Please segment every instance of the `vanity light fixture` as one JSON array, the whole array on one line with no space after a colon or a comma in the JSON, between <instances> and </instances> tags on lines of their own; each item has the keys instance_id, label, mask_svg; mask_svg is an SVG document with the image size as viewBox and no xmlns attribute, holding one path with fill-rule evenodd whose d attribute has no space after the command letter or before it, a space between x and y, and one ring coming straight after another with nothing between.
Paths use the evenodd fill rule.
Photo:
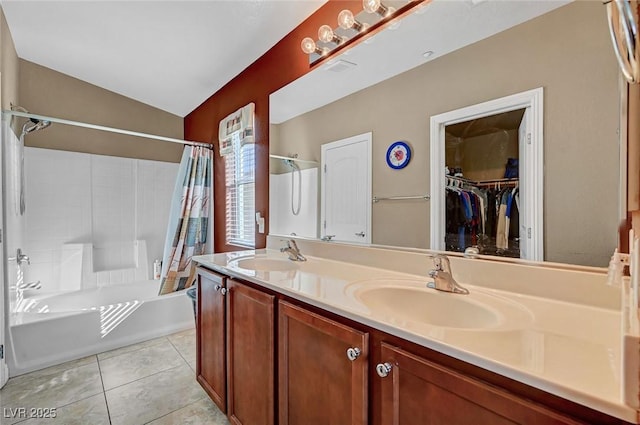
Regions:
<instances>
[{"instance_id":1,"label":"vanity light fixture","mask_svg":"<svg viewBox=\"0 0 640 425\"><path fill-rule=\"evenodd\" d=\"M346 9L340 12L338 16L338 23L339 27L346 30L349 29L353 29L358 32L362 31L366 28L364 24L355 19L354 14L350 10Z\"/></svg>"},{"instance_id":2,"label":"vanity light fixture","mask_svg":"<svg viewBox=\"0 0 640 425\"><path fill-rule=\"evenodd\" d=\"M399 18L412 11L418 10L422 6L431 2L433 0L406 0L406 4L397 8L382 4L382 0L362 0L363 10L355 16L351 10L345 9L338 14L338 27L334 29L328 25L322 25L318 31L318 39L314 40L310 37L305 37L301 43L301 48L305 54L309 55L309 64L314 65L339 52L346 52L349 46L361 41L367 42L381 30L386 29L392 30L398 27L400 23Z\"/></svg>"},{"instance_id":3,"label":"vanity light fixture","mask_svg":"<svg viewBox=\"0 0 640 425\"><path fill-rule=\"evenodd\" d=\"M318 31L318 37L320 41L327 43L334 43L338 45L342 43L345 40L334 33L332 28L328 25L322 25Z\"/></svg>"}]
</instances>

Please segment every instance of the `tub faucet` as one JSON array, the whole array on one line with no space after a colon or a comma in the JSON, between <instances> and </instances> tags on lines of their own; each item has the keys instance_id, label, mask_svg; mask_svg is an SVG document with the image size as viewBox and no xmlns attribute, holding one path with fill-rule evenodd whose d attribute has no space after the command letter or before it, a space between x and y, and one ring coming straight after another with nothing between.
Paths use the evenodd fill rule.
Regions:
<instances>
[{"instance_id":1,"label":"tub faucet","mask_svg":"<svg viewBox=\"0 0 640 425\"><path fill-rule=\"evenodd\" d=\"M286 246L280 249L281 252L285 252L289 255L289 260L294 261L306 261L306 259L300 252L295 241L296 240L288 240Z\"/></svg>"},{"instance_id":2,"label":"tub faucet","mask_svg":"<svg viewBox=\"0 0 640 425\"><path fill-rule=\"evenodd\" d=\"M459 294L469 294L468 290L457 283L453 277L451 272L450 259L445 255L438 254L433 257L434 269L429 271L429 276L435 281L427 283L427 287L446 292L449 292Z\"/></svg>"}]
</instances>

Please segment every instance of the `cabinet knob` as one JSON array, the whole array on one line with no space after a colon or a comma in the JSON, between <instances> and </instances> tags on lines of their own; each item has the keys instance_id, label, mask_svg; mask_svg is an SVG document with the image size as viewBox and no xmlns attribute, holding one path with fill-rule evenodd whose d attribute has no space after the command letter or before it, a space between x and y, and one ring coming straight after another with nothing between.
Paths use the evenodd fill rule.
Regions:
<instances>
[{"instance_id":1,"label":"cabinet knob","mask_svg":"<svg viewBox=\"0 0 640 425\"><path fill-rule=\"evenodd\" d=\"M353 347L346 350L347 356L347 357L350 361L354 361L360 356L361 352L361 351L358 347L354 348Z\"/></svg>"},{"instance_id":2,"label":"cabinet knob","mask_svg":"<svg viewBox=\"0 0 640 425\"><path fill-rule=\"evenodd\" d=\"M226 295L228 291L227 288L224 287L220 285L215 285L214 290L219 292L223 295Z\"/></svg>"},{"instance_id":3,"label":"cabinet knob","mask_svg":"<svg viewBox=\"0 0 640 425\"><path fill-rule=\"evenodd\" d=\"M378 375L382 378L384 378L388 376L392 369L392 365L389 363L384 362L386 363L381 363L376 366L376 371Z\"/></svg>"},{"instance_id":4,"label":"cabinet knob","mask_svg":"<svg viewBox=\"0 0 640 425\"><path fill-rule=\"evenodd\" d=\"M227 288L222 287L220 290L221 295L223 295L223 296L227 294L228 290Z\"/></svg>"}]
</instances>

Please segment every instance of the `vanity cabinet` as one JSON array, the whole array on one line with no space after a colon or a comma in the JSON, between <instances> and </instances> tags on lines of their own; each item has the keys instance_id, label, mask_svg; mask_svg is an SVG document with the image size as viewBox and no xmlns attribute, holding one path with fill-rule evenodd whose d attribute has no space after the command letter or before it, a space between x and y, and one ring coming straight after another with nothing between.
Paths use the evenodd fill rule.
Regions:
<instances>
[{"instance_id":1,"label":"vanity cabinet","mask_svg":"<svg viewBox=\"0 0 640 425\"><path fill-rule=\"evenodd\" d=\"M279 316L279 425L340 424L363 425L367 424L368 389L367 380L369 363L368 358L368 333L362 332L287 302L280 301L278 306Z\"/></svg>"},{"instance_id":2,"label":"vanity cabinet","mask_svg":"<svg viewBox=\"0 0 640 425\"><path fill-rule=\"evenodd\" d=\"M412 342L248 282L241 281L198 268L197 379L216 404L226 413L231 423L237 425L299 425L318 424L383 425L534 424L538 425L565 424L627 424L621 420Z\"/></svg>"},{"instance_id":3,"label":"vanity cabinet","mask_svg":"<svg viewBox=\"0 0 640 425\"><path fill-rule=\"evenodd\" d=\"M224 292L226 292L226 284L227 278L199 267L197 271L198 285L197 295L196 336L197 353L196 358L196 372L197 380L210 397L225 414L227 410L226 392L227 388L225 337L226 314Z\"/></svg>"},{"instance_id":4,"label":"vanity cabinet","mask_svg":"<svg viewBox=\"0 0 640 425\"><path fill-rule=\"evenodd\" d=\"M202 268L198 268L197 334L197 363L196 370L197 380L220 409L226 413L231 423L235 425L273 425L275 416L274 394L275 390L275 331L274 327L275 311L275 297L230 278L214 273Z\"/></svg>"},{"instance_id":5,"label":"vanity cabinet","mask_svg":"<svg viewBox=\"0 0 640 425\"><path fill-rule=\"evenodd\" d=\"M382 362L376 365L381 400L373 416L380 418L380 425L437 425L490 424L494 425L519 424L576 424L580 423L493 386L465 375L386 343L381 343L380 358Z\"/></svg>"}]
</instances>

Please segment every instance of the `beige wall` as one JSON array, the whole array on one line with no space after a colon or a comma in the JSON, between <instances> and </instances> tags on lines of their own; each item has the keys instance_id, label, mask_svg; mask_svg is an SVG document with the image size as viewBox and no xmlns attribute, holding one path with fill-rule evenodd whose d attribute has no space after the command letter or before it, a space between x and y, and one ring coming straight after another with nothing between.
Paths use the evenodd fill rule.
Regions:
<instances>
[{"instance_id":1,"label":"beige wall","mask_svg":"<svg viewBox=\"0 0 640 425\"><path fill-rule=\"evenodd\" d=\"M605 266L616 245L618 218L618 128L619 122L618 73L606 25L605 12L599 2L575 2L550 13L430 62L422 66L280 125L279 140L272 140L271 152L298 152L302 158L319 160L321 144L373 130L373 194L377 196L416 195L429 192L429 116L539 87L544 87L545 182L544 187L545 259L550 261ZM422 201L373 204L373 243L427 248L429 244L429 203ZM404 170L396 171L386 167L384 156L389 144L397 140L407 140L414 150L411 162Z\"/></svg>"},{"instance_id":2,"label":"beige wall","mask_svg":"<svg viewBox=\"0 0 640 425\"><path fill-rule=\"evenodd\" d=\"M24 60L20 60L20 106L36 114L175 138L183 139L183 118L120 95L47 68ZM29 146L106 155L173 162L180 162L182 145L169 142L164 142L59 124L54 124L44 130L25 136L25 144Z\"/></svg>"},{"instance_id":3,"label":"beige wall","mask_svg":"<svg viewBox=\"0 0 640 425\"><path fill-rule=\"evenodd\" d=\"M9 109L12 102L15 104L18 102L18 76L19 62L12 37L3 12L0 8L0 66L1 78L0 82L1 94L1 105L2 109Z\"/></svg>"}]
</instances>

